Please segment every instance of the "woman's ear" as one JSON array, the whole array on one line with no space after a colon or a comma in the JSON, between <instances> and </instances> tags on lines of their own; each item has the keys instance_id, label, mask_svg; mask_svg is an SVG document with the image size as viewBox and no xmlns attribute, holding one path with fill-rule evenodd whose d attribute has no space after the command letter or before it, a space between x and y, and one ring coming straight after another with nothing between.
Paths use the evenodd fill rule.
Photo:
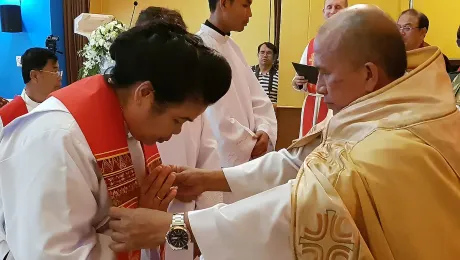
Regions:
<instances>
[{"instance_id":1,"label":"woman's ear","mask_svg":"<svg viewBox=\"0 0 460 260\"><path fill-rule=\"evenodd\" d=\"M140 104L144 99L150 97L153 101L154 95L154 90L152 85L150 81L146 81L144 82L143 82L135 88L134 93L134 99L136 103L136 104Z\"/></svg>"}]
</instances>

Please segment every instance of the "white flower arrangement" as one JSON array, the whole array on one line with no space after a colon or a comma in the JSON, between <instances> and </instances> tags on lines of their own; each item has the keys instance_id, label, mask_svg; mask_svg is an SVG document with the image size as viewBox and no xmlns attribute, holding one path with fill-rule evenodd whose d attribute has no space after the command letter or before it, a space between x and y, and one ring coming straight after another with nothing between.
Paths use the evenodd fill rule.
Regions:
<instances>
[{"instance_id":1,"label":"white flower arrangement","mask_svg":"<svg viewBox=\"0 0 460 260\"><path fill-rule=\"evenodd\" d=\"M128 30L128 26L117 20L115 20L100 26L94 31L91 34L89 38L89 42L84 46L82 50L78 52L78 55L84 59L83 66L79 72L79 77L83 78L95 75L100 74L103 67L104 63L111 63L115 62L111 58L109 52L110 47L119 34L123 32Z\"/></svg>"}]
</instances>

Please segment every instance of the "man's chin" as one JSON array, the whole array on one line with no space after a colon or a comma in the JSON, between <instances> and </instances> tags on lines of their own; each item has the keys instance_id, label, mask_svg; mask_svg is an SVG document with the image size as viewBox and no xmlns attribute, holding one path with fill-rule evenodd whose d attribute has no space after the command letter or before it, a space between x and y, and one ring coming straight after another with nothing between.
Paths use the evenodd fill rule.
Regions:
<instances>
[{"instance_id":1,"label":"man's chin","mask_svg":"<svg viewBox=\"0 0 460 260\"><path fill-rule=\"evenodd\" d=\"M233 31L239 32L243 32L245 28L247 25L247 24L243 25L242 27L238 28L235 30Z\"/></svg>"}]
</instances>

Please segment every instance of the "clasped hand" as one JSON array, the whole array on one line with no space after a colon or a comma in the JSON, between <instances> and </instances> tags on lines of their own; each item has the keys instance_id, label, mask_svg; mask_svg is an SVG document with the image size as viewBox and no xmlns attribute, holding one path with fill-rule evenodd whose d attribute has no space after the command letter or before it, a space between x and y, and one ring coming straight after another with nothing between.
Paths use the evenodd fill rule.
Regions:
<instances>
[{"instance_id":1,"label":"clasped hand","mask_svg":"<svg viewBox=\"0 0 460 260\"><path fill-rule=\"evenodd\" d=\"M174 172L175 168L170 166L165 166L161 165L157 167L147 175L145 177L141 182L140 189L140 194L139 207L144 208L161 210L166 212L170 203L175 197L177 193L177 187L172 187L175 180L176 176Z\"/></svg>"},{"instance_id":2,"label":"clasped hand","mask_svg":"<svg viewBox=\"0 0 460 260\"><path fill-rule=\"evenodd\" d=\"M172 187L176 177L174 172L177 168L169 166L158 166L140 182L140 193L139 208L135 209L119 208L115 207L111 208L109 215L111 218L109 225L112 230L111 236L114 242L110 247L114 252L124 252L137 249L155 248L164 242L164 238L172 219L171 214L165 212L177 193L177 187Z\"/></svg>"},{"instance_id":3,"label":"clasped hand","mask_svg":"<svg viewBox=\"0 0 460 260\"><path fill-rule=\"evenodd\" d=\"M251 158L254 159L260 157L266 153L267 153L268 150L269 138L268 134L263 131L257 131L254 137L254 139L256 139L257 140L255 145L251 154Z\"/></svg>"}]
</instances>

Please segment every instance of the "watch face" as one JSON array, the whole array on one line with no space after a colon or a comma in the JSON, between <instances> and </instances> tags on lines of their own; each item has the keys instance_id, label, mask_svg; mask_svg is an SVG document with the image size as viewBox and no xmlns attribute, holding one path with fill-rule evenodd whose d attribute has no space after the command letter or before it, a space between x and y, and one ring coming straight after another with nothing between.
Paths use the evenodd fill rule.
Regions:
<instances>
[{"instance_id":1,"label":"watch face","mask_svg":"<svg viewBox=\"0 0 460 260\"><path fill-rule=\"evenodd\" d=\"M168 235L167 238L169 244L174 247L179 248L184 248L188 245L189 237L188 233L183 229L179 228L176 229L172 230L171 230Z\"/></svg>"}]
</instances>

